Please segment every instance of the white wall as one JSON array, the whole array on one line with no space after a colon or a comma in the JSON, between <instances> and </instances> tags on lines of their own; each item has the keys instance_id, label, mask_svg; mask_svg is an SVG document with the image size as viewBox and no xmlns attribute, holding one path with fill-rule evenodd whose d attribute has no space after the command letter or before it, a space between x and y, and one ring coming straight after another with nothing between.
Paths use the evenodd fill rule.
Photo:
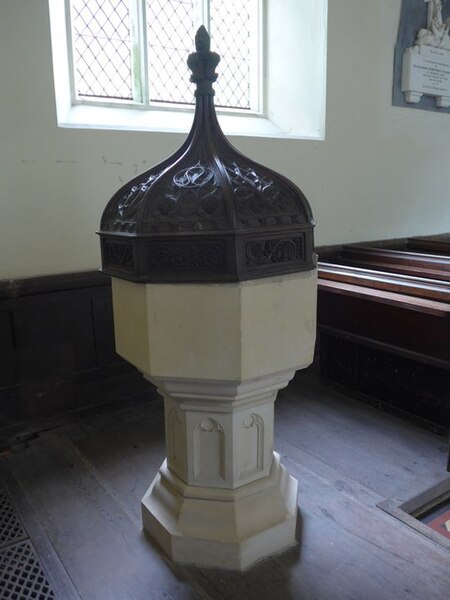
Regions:
<instances>
[{"instance_id":1,"label":"white wall","mask_svg":"<svg viewBox=\"0 0 450 600\"><path fill-rule=\"evenodd\" d=\"M450 115L391 107L393 52L402 0L329 0L327 131L325 142L236 138L231 141L243 152L288 176L300 186L310 201L317 221L316 241L319 245L450 231ZM47 0L0 0L0 278L11 278L94 269L99 266L99 242L94 233L106 202L120 184L174 151L183 139L183 135L128 132L57 129L55 115Z\"/></svg>"}]
</instances>

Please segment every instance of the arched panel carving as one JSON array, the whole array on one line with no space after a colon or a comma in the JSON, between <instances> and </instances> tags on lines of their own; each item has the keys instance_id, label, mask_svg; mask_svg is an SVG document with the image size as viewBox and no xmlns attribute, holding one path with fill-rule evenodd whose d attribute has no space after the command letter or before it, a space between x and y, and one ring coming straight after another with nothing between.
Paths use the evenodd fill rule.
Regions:
<instances>
[{"instance_id":1,"label":"arched panel carving","mask_svg":"<svg viewBox=\"0 0 450 600\"><path fill-rule=\"evenodd\" d=\"M263 469L264 455L264 422L260 415L254 414L250 414L242 423L240 434L239 471L239 480L245 479L257 473Z\"/></svg>"},{"instance_id":2,"label":"arched panel carving","mask_svg":"<svg viewBox=\"0 0 450 600\"><path fill-rule=\"evenodd\" d=\"M194 480L211 483L225 480L225 435L222 426L215 420L211 418L203 418L199 424L195 427L194 434Z\"/></svg>"},{"instance_id":3,"label":"arched panel carving","mask_svg":"<svg viewBox=\"0 0 450 600\"><path fill-rule=\"evenodd\" d=\"M184 428L179 410L175 408L170 408L168 416L167 439L167 452L169 465L176 468L181 468L183 464L184 448L185 447L184 440Z\"/></svg>"}]
</instances>

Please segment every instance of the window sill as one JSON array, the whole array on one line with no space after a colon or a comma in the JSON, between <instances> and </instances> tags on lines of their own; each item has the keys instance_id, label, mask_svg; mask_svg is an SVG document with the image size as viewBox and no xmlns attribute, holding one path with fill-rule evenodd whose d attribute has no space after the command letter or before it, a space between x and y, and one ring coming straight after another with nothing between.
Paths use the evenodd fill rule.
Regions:
<instances>
[{"instance_id":1,"label":"window sill","mask_svg":"<svg viewBox=\"0 0 450 600\"><path fill-rule=\"evenodd\" d=\"M58 126L64 128L121 130L187 133L190 129L193 119L193 110L187 109L181 111L156 109L148 110L114 107L78 105L73 105L62 111L58 109ZM262 116L253 114L222 114L218 110L218 118L223 131L228 135L275 138L310 139L322 140L324 138L317 133L311 132L311 135L297 135L286 132L274 122Z\"/></svg>"}]
</instances>

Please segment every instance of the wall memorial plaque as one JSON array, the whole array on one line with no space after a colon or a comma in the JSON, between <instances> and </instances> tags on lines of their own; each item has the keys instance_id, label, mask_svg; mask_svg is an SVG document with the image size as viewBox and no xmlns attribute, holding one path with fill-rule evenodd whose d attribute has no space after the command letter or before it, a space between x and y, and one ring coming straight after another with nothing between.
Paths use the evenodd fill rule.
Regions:
<instances>
[{"instance_id":1,"label":"wall memorial plaque","mask_svg":"<svg viewBox=\"0 0 450 600\"><path fill-rule=\"evenodd\" d=\"M403 58L402 81L402 91L407 102L411 103L415 103L419 102L424 94L435 96L437 107L446 107L450 106L450 51L432 47L420 46L416 46L405 50Z\"/></svg>"},{"instance_id":2,"label":"wall memorial plaque","mask_svg":"<svg viewBox=\"0 0 450 600\"><path fill-rule=\"evenodd\" d=\"M393 104L443 112L449 112L450 102L450 0L403 0L402 11L396 50L394 80Z\"/></svg>"}]
</instances>

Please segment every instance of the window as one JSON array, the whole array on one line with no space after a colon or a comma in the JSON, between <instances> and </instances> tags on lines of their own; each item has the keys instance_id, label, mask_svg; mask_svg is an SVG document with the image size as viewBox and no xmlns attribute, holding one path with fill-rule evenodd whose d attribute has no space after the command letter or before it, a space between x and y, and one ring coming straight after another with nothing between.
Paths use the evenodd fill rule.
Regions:
<instances>
[{"instance_id":1,"label":"window","mask_svg":"<svg viewBox=\"0 0 450 600\"><path fill-rule=\"evenodd\" d=\"M212 49L223 56L218 68L219 78L215 86L219 120L225 134L321 140L325 134L327 23L327 0L208 0L132 0L48 0L50 21L57 120L60 127L132 130L163 132L188 132L191 125L194 86L190 84L186 63L187 54L193 50L193 39L196 28L203 20L212 35Z\"/></svg>"},{"instance_id":2,"label":"window","mask_svg":"<svg viewBox=\"0 0 450 600\"><path fill-rule=\"evenodd\" d=\"M222 108L259 111L260 95L258 83L261 59L259 55L260 13L260 0L137 0L69 0L70 19L69 53L72 57L72 72L75 102L102 101L120 101L150 107L155 104L194 104L193 87L189 81L190 74L186 62L188 54L193 51L193 42L196 30L203 23L212 35L214 49L218 49L222 57L218 68L219 78L216 86L215 105Z\"/></svg>"}]
</instances>

